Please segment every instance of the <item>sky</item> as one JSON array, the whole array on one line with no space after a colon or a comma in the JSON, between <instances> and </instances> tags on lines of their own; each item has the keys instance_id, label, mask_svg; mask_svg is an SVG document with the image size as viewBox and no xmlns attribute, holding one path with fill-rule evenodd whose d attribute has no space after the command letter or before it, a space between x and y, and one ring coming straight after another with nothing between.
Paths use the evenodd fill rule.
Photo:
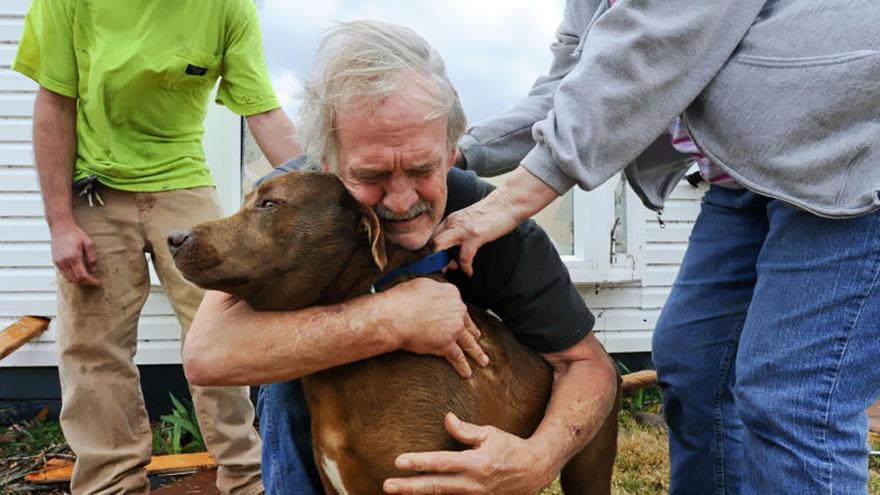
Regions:
<instances>
[{"instance_id":1,"label":"sky","mask_svg":"<svg viewBox=\"0 0 880 495\"><path fill-rule=\"evenodd\" d=\"M361 19L375 19L407 26L426 38L439 52L446 62L448 74L459 93L469 122L474 123L489 117L509 106L528 91L535 79L546 72L551 60L549 47L562 16L564 0L447 0L441 1L409 0L257 0L268 68L276 90L287 113L296 121L297 94L313 60L322 32L334 22Z\"/></svg>"}]
</instances>

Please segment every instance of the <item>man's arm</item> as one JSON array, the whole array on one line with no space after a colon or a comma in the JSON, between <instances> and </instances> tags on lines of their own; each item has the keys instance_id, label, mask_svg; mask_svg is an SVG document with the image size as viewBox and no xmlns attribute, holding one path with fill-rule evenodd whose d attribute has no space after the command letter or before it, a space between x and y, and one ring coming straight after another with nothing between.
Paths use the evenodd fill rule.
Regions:
<instances>
[{"instance_id":1,"label":"man's arm","mask_svg":"<svg viewBox=\"0 0 880 495\"><path fill-rule=\"evenodd\" d=\"M248 125L258 145L273 167L277 167L292 158L301 154L302 149L295 139L295 131L294 126L284 111L280 107L271 110L246 117Z\"/></svg>"},{"instance_id":2,"label":"man's arm","mask_svg":"<svg viewBox=\"0 0 880 495\"><path fill-rule=\"evenodd\" d=\"M184 370L190 383L205 386L259 384L291 379L399 349L445 357L465 378L471 373L464 353L484 365L489 361L476 341L479 332L467 314L467 309L453 285L419 277L374 295L356 298L337 305L314 307L296 311L254 311L244 302L221 292L208 291L194 318L183 347ZM432 311L421 310L429 303Z\"/></svg>"},{"instance_id":3,"label":"man's arm","mask_svg":"<svg viewBox=\"0 0 880 495\"><path fill-rule=\"evenodd\" d=\"M450 413L446 419L446 428L461 443L471 445L472 449L459 452L434 452L401 454L395 464L399 469L423 473L414 477L388 479L383 488L389 493L427 494L436 493L484 493L533 494L551 483L571 457L581 450L596 434L612 409L617 393L617 377L612 363L594 336L590 334L579 343L565 351L541 355L554 367L553 389L544 418L531 438L523 439L491 426L481 426L463 422Z\"/></svg>"},{"instance_id":4,"label":"man's arm","mask_svg":"<svg viewBox=\"0 0 880 495\"><path fill-rule=\"evenodd\" d=\"M93 286L100 283L93 275L97 260L94 246L90 238L75 224L72 208L72 186L73 168L76 152L76 99L65 96L40 87L35 101L34 112L34 149L35 161L44 203L46 219L51 233L53 262L68 282Z\"/></svg>"}]
</instances>

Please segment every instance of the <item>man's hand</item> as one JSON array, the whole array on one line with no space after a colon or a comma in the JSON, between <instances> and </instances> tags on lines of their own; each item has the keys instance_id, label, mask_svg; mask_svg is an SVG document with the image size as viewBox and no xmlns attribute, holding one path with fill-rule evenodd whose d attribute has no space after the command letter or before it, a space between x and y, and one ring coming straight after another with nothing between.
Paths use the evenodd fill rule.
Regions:
<instances>
[{"instance_id":1,"label":"man's hand","mask_svg":"<svg viewBox=\"0 0 880 495\"><path fill-rule=\"evenodd\" d=\"M386 493L416 494L441 494L445 493L468 494L522 494L533 495L549 484L556 472L554 467L545 465L545 460L524 439L490 426L479 426L462 421L451 412L445 416L445 426L456 440L474 448L462 452L446 451L401 454L394 463L398 469L420 473L412 477L387 479L382 487Z\"/></svg>"},{"instance_id":2,"label":"man's hand","mask_svg":"<svg viewBox=\"0 0 880 495\"><path fill-rule=\"evenodd\" d=\"M460 268L469 276L473 275L473 259L480 247L512 231L522 222L545 207L558 197L558 193L525 169L519 166L503 185L475 204L451 214L441 223L434 235L433 240L435 251L444 250L456 245L460 246L458 261Z\"/></svg>"},{"instance_id":3,"label":"man's hand","mask_svg":"<svg viewBox=\"0 0 880 495\"><path fill-rule=\"evenodd\" d=\"M85 232L74 223L70 223L52 229L51 233L52 257L55 265L68 282L79 285L94 286L100 285L100 281L93 275L97 267L97 256L93 242Z\"/></svg>"},{"instance_id":4,"label":"man's hand","mask_svg":"<svg viewBox=\"0 0 880 495\"><path fill-rule=\"evenodd\" d=\"M399 339L399 348L415 353L436 355L446 359L464 379L470 377L472 372L466 358L466 354L482 366L487 366L489 359L477 342L480 333L468 314L467 306L463 303L456 287L451 284L440 282L426 278L417 278L398 285L377 295L387 299L389 322L393 325Z\"/></svg>"}]
</instances>

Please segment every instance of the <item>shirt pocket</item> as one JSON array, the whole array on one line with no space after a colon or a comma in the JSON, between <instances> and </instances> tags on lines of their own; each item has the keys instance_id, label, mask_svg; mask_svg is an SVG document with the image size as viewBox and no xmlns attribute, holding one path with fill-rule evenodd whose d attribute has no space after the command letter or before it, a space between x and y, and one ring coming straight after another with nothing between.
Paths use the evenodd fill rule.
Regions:
<instances>
[{"instance_id":1,"label":"shirt pocket","mask_svg":"<svg viewBox=\"0 0 880 495\"><path fill-rule=\"evenodd\" d=\"M162 78L162 86L167 89L182 91L199 90L212 87L219 75L220 67L222 59L222 55L214 55L187 47L178 47L170 55L168 64Z\"/></svg>"}]
</instances>

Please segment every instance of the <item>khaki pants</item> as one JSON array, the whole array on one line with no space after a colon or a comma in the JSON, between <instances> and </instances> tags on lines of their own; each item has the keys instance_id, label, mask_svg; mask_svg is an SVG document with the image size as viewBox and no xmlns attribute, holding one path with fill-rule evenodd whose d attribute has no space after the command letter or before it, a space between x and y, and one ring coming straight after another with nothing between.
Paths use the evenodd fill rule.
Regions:
<instances>
[{"instance_id":1,"label":"khaki pants","mask_svg":"<svg viewBox=\"0 0 880 495\"><path fill-rule=\"evenodd\" d=\"M92 239L97 250L99 287L91 288L69 284L59 275L59 322L58 337L62 399L61 423L65 436L77 456L71 487L72 493L147 493L149 488L144 468L151 458L151 431L139 382L139 372L133 361L137 343L137 327L139 314L150 290L149 274L144 252L149 253L185 335L202 297L202 291L183 279L174 266L165 241L169 233L220 216L219 204L213 188L198 188L152 193L124 192L103 187L99 191L105 205L90 207L85 197L74 197L74 214L76 222ZM263 492L260 474L261 442L253 426L254 414L247 387L190 387L201 429L208 449L219 464L217 486L224 493L249 494Z\"/></svg>"}]
</instances>

